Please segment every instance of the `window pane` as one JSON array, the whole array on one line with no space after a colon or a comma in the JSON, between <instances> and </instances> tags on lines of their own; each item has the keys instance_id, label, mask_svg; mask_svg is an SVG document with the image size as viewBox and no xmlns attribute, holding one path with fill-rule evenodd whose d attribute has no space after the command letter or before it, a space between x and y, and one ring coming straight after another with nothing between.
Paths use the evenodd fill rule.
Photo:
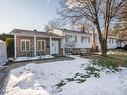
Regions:
<instances>
[{"instance_id":1,"label":"window pane","mask_svg":"<svg viewBox=\"0 0 127 95\"><path fill-rule=\"evenodd\" d=\"M77 35L75 35L75 42L77 42Z\"/></svg>"},{"instance_id":2,"label":"window pane","mask_svg":"<svg viewBox=\"0 0 127 95\"><path fill-rule=\"evenodd\" d=\"M88 37L88 43L90 43L90 37Z\"/></svg>"},{"instance_id":3,"label":"window pane","mask_svg":"<svg viewBox=\"0 0 127 95\"><path fill-rule=\"evenodd\" d=\"M40 51L45 49L45 48L44 44L45 45L44 41L40 41L42 40L38 41L37 42L37 50L41 50Z\"/></svg>"},{"instance_id":4,"label":"window pane","mask_svg":"<svg viewBox=\"0 0 127 95\"><path fill-rule=\"evenodd\" d=\"M30 50L30 42L28 41L26 41L26 50Z\"/></svg>"},{"instance_id":5,"label":"window pane","mask_svg":"<svg viewBox=\"0 0 127 95\"><path fill-rule=\"evenodd\" d=\"M37 44L37 49L40 50L41 50L41 41L38 41Z\"/></svg>"},{"instance_id":6,"label":"window pane","mask_svg":"<svg viewBox=\"0 0 127 95\"><path fill-rule=\"evenodd\" d=\"M81 42L85 41L84 40L84 36L81 36Z\"/></svg>"},{"instance_id":7,"label":"window pane","mask_svg":"<svg viewBox=\"0 0 127 95\"><path fill-rule=\"evenodd\" d=\"M44 41L42 41L42 50L44 50Z\"/></svg>"},{"instance_id":8,"label":"window pane","mask_svg":"<svg viewBox=\"0 0 127 95\"><path fill-rule=\"evenodd\" d=\"M21 44L22 47L20 48L23 50L25 50L25 41L22 41Z\"/></svg>"},{"instance_id":9,"label":"window pane","mask_svg":"<svg viewBox=\"0 0 127 95\"><path fill-rule=\"evenodd\" d=\"M68 36L66 33L65 38L66 43L67 42Z\"/></svg>"}]
</instances>

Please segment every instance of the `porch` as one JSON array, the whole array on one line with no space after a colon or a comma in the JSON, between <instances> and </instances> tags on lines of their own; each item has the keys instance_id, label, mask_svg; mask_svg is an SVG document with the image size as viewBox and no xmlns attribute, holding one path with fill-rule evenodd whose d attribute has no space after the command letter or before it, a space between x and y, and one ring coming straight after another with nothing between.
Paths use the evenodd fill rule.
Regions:
<instances>
[{"instance_id":1,"label":"porch","mask_svg":"<svg viewBox=\"0 0 127 95\"><path fill-rule=\"evenodd\" d=\"M15 53L14 55L16 56L13 58L17 59L15 58L36 58L34 59L39 58L49 58L47 57L51 58L54 55L61 55L60 47L61 37L59 36L54 36L53 34L51 35L52 34L49 34L45 35L14 35L14 41L15 45L14 43L15 51L14 49Z\"/></svg>"}]
</instances>

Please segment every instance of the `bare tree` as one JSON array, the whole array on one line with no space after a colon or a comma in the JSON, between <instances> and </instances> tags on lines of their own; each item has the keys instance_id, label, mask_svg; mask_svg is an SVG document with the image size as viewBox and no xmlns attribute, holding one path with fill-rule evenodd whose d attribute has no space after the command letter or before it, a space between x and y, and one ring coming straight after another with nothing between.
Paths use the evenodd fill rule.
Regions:
<instances>
[{"instance_id":1,"label":"bare tree","mask_svg":"<svg viewBox=\"0 0 127 95\"><path fill-rule=\"evenodd\" d=\"M122 13L120 16L120 20L126 27L127 23L127 4L121 9L121 13Z\"/></svg>"},{"instance_id":2,"label":"bare tree","mask_svg":"<svg viewBox=\"0 0 127 95\"><path fill-rule=\"evenodd\" d=\"M107 38L109 30L109 29L111 26L111 22L115 20L116 20L120 13L121 8L127 3L127 0L62 0L60 3L61 7L62 8L58 9L58 13L62 19L63 20L65 20L70 23L74 23L82 21L86 21L85 20L91 23L92 23L93 27L96 27L99 37L99 41L100 43L102 56L106 56L107 52ZM102 32L104 32L104 35L102 35Z\"/></svg>"},{"instance_id":3,"label":"bare tree","mask_svg":"<svg viewBox=\"0 0 127 95\"><path fill-rule=\"evenodd\" d=\"M57 29L65 27L64 26L64 24L63 23L58 20L60 19L53 19L55 20L50 20L47 25L45 25L44 29L46 32L50 30L49 29L55 28L59 28Z\"/></svg>"}]
</instances>

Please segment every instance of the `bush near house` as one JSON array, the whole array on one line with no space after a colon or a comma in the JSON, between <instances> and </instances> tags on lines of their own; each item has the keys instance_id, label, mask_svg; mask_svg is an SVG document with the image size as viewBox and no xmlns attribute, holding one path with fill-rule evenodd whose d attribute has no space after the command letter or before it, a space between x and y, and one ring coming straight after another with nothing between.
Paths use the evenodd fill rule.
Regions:
<instances>
[{"instance_id":1,"label":"bush near house","mask_svg":"<svg viewBox=\"0 0 127 95\"><path fill-rule=\"evenodd\" d=\"M13 35L2 33L4 34L0 34L0 40L5 41L6 41L7 38L14 38L14 36Z\"/></svg>"},{"instance_id":2,"label":"bush near house","mask_svg":"<svg viewBox=\"0 0 127 95\"><path fill-rule=\"evenodd\" d=\"M12 38L6 38L6 42L5 40L7 47L7 55L8 57L12 57L13 59L14 55L14 39Z\"/></svg>"}]
</instances>

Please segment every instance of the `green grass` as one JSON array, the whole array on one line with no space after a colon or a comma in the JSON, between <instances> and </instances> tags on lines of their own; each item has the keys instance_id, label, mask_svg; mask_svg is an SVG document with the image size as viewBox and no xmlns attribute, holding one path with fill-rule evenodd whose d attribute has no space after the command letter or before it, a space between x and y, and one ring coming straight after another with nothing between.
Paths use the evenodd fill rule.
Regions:
<instances>
[{"instance_id":1,"label":"green grass","mask_svg":"<svg viewBox=\"0 0 127 95\"><path fill-rule=\"evenodd\" d=\"M117 71L119 66L123 67L127 67L127 55L109 55L105 57L99 56L98 58L94 58L92 61L92 62L94 65L98 65L104 67L105 67L111 70L116 70Z\"/></svg>"}]
</instances>

